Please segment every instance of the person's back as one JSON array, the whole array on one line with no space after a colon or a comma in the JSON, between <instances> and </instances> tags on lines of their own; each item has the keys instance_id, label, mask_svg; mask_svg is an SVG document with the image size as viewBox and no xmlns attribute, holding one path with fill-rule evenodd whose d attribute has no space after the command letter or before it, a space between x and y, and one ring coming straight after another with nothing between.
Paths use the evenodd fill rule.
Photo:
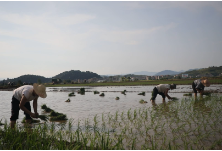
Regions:
<instances>
[{"instance_id":1,"label":"person's back","mask_svg":"<svg viewBox=\"0 0 222 151\"><path fill-rule=\"evenodd\" d=\"M36 97L32 95L33 90L33 86L29 85L26 85L22 86L14 90L13 96L18 100L20 101L22 97L22 95L24 95L28 101L34 100Z\"/></svg>"},{"instance_id":2,"label":"person's back","mask_svg":"<svg viewBox=\"0 0 222 151\"><path fill-rule=\"evenodd\" d=\"M159 93L160 92L164 93L168 90L170 90L170 85L168 84L160 84L156 86L156 87Z\"/></svg>"}]
</instances>

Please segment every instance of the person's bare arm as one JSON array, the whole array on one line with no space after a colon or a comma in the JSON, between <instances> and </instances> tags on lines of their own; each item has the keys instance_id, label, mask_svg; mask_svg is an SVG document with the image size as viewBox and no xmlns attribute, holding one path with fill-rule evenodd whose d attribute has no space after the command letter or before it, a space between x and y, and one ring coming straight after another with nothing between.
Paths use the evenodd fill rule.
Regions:
<instances>
[{"instance_id":1,"label":"person's bare arm","mask_svg":"<svg viewBox=\"0 0 222 151\"><path fill-rule=\"evenodd\" d=\"M166 95L168 99L172 99L168 94L168 90L169 92L168 88L165 92L165 97Z\"/></svg>"},{"instance_id":2,"label":"person's bare arm","mask_svg":"<svg viewBox=\"0 0 222 151\"><path fill-rule=\"evenodd\" d=\"M20 102L19 107L25 112L31 116L31 117L36 118L35 114L31 112L24 106L27 101L28 103L28 101L24 95L23 95Z\"/></svg>"}]
</instances>

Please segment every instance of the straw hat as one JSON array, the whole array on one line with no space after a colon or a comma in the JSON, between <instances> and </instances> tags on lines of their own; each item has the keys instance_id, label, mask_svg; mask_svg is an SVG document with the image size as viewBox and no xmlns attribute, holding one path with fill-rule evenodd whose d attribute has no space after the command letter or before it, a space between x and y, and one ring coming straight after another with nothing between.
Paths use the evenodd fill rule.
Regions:
<instances>
[{"instance_id":1,"label":"straw hat","mask_svg":"<svg viewBox=\"0 0 222 151\"><path fill-rule=\"evenodd\" d=\"M47 94L46 93L46 87L43 85L39 85L35 83L33 85L34 90L36 93L38 95L42 98L46 98Z\"/></svg>"},{"instance_id":2,"label":"straw hat","mask_svg":"<svg viewBox=\"0 0 222 151\"><path fill-rule=\"evenodd\" d=\"M203 80L203 82L202 82L205 87L209 87L210 86L210 82L206 79L207 80Z\"/></svg>"},{"instance_id":3,"label":"straw hat","mask_svg":"<svg viewBox=\"0 0 222 151\"><path fill-rule=\"evenodd\" d=\"M172 83L173 84L170 84L173 89L176 89L176 84Z\"/></svg>"}]
</instances>

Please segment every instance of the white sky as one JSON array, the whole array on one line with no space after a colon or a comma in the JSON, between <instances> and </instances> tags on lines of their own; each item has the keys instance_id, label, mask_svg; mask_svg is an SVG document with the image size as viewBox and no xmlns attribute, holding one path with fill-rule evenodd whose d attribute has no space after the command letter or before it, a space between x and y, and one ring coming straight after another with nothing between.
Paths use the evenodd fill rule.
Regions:
<instances>
[{"instance_id":1,"label":"white sky","mask_svg":"<svg viewBox=\"0 0 222 151\"><path fill-rule=\"evenodd\" d=\"M165 1L161 2L141 1L110 1L88 1L79 2L77 1L36 1L38 2L30 1L0 1L0 78L15 78L22 75L27 74L39 75L47 77L51 77L65 71L75 70L95 72L100 75L113 74L123 74L142 71L157 72L164 70L171 70L176 71L222 65L222 2L218 1L214 2L206 1L193 2L191 1L185 2Z\"/></svg>"}]
</instances>

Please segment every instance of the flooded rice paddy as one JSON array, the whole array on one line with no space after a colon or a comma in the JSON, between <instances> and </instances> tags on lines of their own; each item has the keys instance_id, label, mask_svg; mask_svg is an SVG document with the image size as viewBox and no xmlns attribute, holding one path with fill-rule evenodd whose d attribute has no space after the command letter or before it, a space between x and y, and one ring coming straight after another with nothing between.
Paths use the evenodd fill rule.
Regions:
<instances>
[{"instance_id":1,"label":"flooded rice paddy","mask_svg":"<svg viewBox=\"0 0 222 151\"><path fill-rule=\"evenodd\" d=\"M78 119L93 118L95 115L111 113L115 113L117 111L126 111L130 109L134 110L134 109L142 107L151 107L152 105L150 101L151 95L152 89L153 91L154 86L111 86L107 87L85 87L85 95L78 94L77 91L82 87L47 87L47 98L43 99L39 97L38 104L38 113L42 115L41 105L45 104L52 109L58 112L63 113L67 115L68 119L71 118L76 120ZM10 109L11 111L11 99L14 91L0 91L0 119L9 121L11 114ZM172 97L184 98L183 94L192 92L192 89L190 85L178 85L177 89L169 91L169 95ZM222 85L212 85L211 87L204 89L213 91L222 92ZM24 117L23 111L20 110L18 122L21 122ZM157 105L162 103L162 98L159 94L156 99L156 103ZM98 94L94 94L93 91L98 91L106 95L102 97ZM149 103L144 104L140 104L139 101L142 99ZM69 97L68 94L72 92L75 92L75 96ZM142 92L145 92L145 96L141 95L137 95ZM120 93L126 89L126 95ZM68 98L72 101L69 102L65 102ZM170 101L166 97L166 103ZM117 100L114 98L118 97L121 99ZM33 110L32 101L31 103L32 112Z\"/></svg>"},{"instance_id":2,"label":"flooded rice paddy","mask_svg":"<svg viewBox=\"0 0 222 151\"><path fill-rule=\"evenodd\" d=\"M199 97L195 99L191 96L183 96L183 94L192 92L191 86L185 85L178 85L176 90L171 90L169 95L180 99L176 101L172 101L167 99L165 103L162 102L161 96L157 96L155 105L150 102L151 93L154 86L134 86L102 87L84 87L86 91L84 95L76 93L82 87L51 87L47 88L47 98L43 99L39 98L38 109L39 114L43 114L41 107L44 104L56 111L66 114L69 119L75 119L72 121L68 120L64 126L60 126L59 137L66 140L74 140L81 141L94 149L98 147L102 149L183 149L222 149L222 120L221 116L222 110L222 85L214 85L205 89L215 93L210 97L204 96L203 98ZM13 91L0 91L1 111L1 119L5 119L9 121L10 115L10 104ZM24 116L21 110L18 122L20 123ZM98 94L94 94L95 90L106 95L102 97ZM74 92L76 96L68 97L70 92ZM144 104L139 103L141 99L148 102ZM145 96L137 95L142 92L145 92ZM126 95L120 93L126 89ZM71 102L65 102L69 98ZM117 97L121 98L118 100L114 99ZM65 123L58 123L61 125Z\"/></svg>"}]
</instances>

